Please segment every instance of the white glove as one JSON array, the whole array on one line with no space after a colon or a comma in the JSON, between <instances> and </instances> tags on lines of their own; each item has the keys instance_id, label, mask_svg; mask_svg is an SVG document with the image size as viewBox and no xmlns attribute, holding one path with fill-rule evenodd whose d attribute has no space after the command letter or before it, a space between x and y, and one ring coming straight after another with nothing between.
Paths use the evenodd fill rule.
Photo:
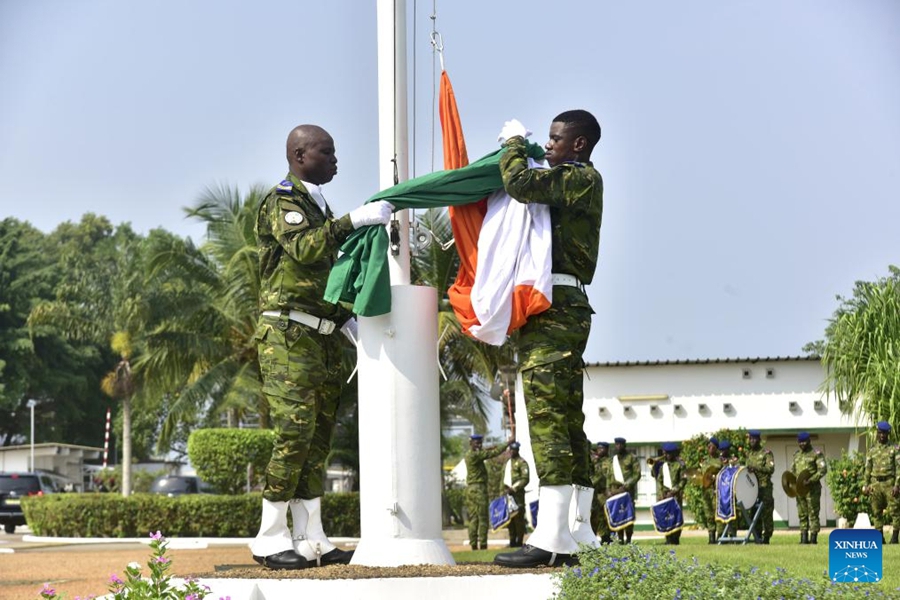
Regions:
<instances>
[{"instance_id":1,"label":"white glove","mask_svg":"<svg viewBox=\"0 0 900 600\"><path fill-rule=\"evenodd\" d=\"M391 203L382 200L369 203L353 210L349 214L352 223L355 229L369 225L386 225L390 220L394 207Z\"/></svg>"},{"instance_id":2,"label":"white glove","mask_svg":"<svg viewBox=\"0 0 900 600\"><path fill-rule=\"evenodd\" d=\"M358 323L356 317L352 317L345 322L340 331L356 346L358 342Z\"/></svg>"},{"instance_id":3,"label":"white glove","mask_svg":"<svg viewBox=\"0 0 900 600\"><path fill-rule=\"evenodd\" d=\"M526 129L524 125L516 119L511 119L513 120L506 121L498 137L498 141L503 145L510 137L521 136L526 139L533 133Z\"/></svg>"}]
</instances>

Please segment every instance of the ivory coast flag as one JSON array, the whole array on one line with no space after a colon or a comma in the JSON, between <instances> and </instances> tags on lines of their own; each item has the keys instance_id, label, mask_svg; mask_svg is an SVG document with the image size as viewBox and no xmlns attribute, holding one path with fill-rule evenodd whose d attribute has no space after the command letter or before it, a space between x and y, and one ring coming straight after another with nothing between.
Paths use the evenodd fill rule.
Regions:
<instances>
[{"instance_id":1,"label":"ivory coast flag","mask_svg":"<svg viewBox=\"0 0 900 600\"><path fill-rule=\"evenodd\" d=\"M449 212L460 264L456 279L448 292L451 305L464 331L479 340L495 345L503 344L508 334L523 325L529 316L540 313L550 307L552 295L551 270L551 230L549 206L534 204L522 204L509 197L502 187L487 197L476 202L449 207ZM444 70L441 77L439 110L442 128L444 161L445 170L457 169L468 164L465 142L454 93L447 74ZM543 166L529 159L532 167L539 168Z\"/></svg>"}]
</instances>

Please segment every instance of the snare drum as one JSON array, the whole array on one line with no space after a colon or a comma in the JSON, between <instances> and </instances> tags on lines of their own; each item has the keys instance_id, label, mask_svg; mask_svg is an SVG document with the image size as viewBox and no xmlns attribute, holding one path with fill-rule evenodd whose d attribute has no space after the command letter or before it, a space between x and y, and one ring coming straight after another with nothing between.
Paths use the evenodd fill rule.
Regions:
<instances>
[{"instance_id":1,"label":"snare drum","mask_svg":"<svg viewBox=\"0 0 900 600\"><path fill-rule=\"evenodd\" d=\"M651 513L655 529L659 533L666 535L673 533L682 529L684 523L683 518L683 512L680 505L674 497L670 497L655 503L651 507Z\"/></svg>"},{"instance_id":2,"label":"snare drum","mask_svg":"<svg viewBox=\"0 0 900 600\"><path fill-rule=\"evenodd\" d=\"M625 528L634 523L635 519L635 513L633 501L627 491L608 498L604 506L609 526L612 531L618 531Z\"/></svg>"}]
</instances>

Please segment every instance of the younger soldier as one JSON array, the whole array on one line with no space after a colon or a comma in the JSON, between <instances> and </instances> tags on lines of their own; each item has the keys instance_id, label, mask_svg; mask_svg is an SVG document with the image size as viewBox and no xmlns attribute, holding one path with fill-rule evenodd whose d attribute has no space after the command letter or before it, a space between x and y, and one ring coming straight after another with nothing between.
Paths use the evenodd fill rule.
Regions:
<instances>
[{"instance_id":1,"label":"younger soldier","mask_svg":"<svg viewBox=\"0 0 900 600\"><path fill-rule=\"evenodd\" d=\"M467 472L465 497L468 514L468 528L469 540L472 550L487 549L487 545L489 522L489 514L488 475L485 461L500 455L506 450L507 445L496 445L483 450L483 434L472 434L470 438L470 448L465 457Z\"/></svg>"},{"instance_id":2,"label":"younger soldier","mask_svg":"<svg viewBox=\"0 0 900 600\"><path fill-rule=\"evenodd\" d=\"M758 502L762 504L761 512L754 533L756 543L769 544L773 531L773 520L774 504L772 478L775 469L774 456L771 450L761 447L761 433L757 430L748 430L749 448L746 458L746 465L749 471L756 475L758 483Z\"/></svg>"},{"instance_id":3,"label":"younger soldier","mask_svg":"<svg viewBox=\"0 0 900 600\"><path fill-rule=\"evenodd\" d=\"M628 452L626 439L621 437L614 438L616 452L612 458L610 467L608 484L609 496L613 496L624 492L628 492L634 504L637 499L637 485L641 475L640 461L632 454ZM633 524L619 531L618 535L620 544L631 543L634 528Z\"/></svg>"},{"instance_id":4,"label":"younger soldier","mask_svg":"<svg viewBox=\"0 0 900 600\"><path fill-rule=\"evenodd\" d=\"M662 447L665 456L656 477L661 498L675 498L681 508L683 506L683 491L687 482L684 462L678 457L679 449L676 443L665 443ZM666 536L665 544L679 545L681 534L681 529Z\"/></svg>"},{"instance_id":5,"label":"younger soldier","mask_svg":"<svg viewBox=\"0 0 900 600\"><path fill-rule=\"evenodd\" d=\"M719 440L715 437L709 437L707 444L707 454L700 463L700 473L706 478L708 472L712 477L710 483L702 488L702 494L701 498L702 504L702 522L699 524L708 530L708 544L716 544L717 524L715 519L716 509L716 503L715 476L721 468L722 464L719 454Z\"/></svg>"},{"instance_id":6,"label":"younger soldier","mask_svg":"<svg viewBox=\"0 0 900 600\"><path fill-rule=\"evenodd\" d=\"M821 480L825 475L827 470L825 458L821 451L813 449L810 440L810 433L801 431L797 436L799 449L794 453L791 470L798 479L806 473L808 493L803 496L798 495L796 499L801 532L800 544L817 544L817 535L820 529L820 507L822 487Z\"/></svg>"},{"instance_id":7,"label":"younger soldier","mask_svg":"<svg viewBox=\"0 0 900 600\"><path fill-rule=\"evenodd\" d=\"M597 443L597 451L595 456L592 481L595 491L591 515L591 526L600 538L601 544L611 544L611 533L606 515L605 506L606 500L609 496L607 492L607 483L611 466L611 459L609 455L609 442L602 441Z\"/></svg>"},{"instance_id":8,"label":"younger soldier","mask_svg":"<svg viewBox=\"0 0 900 600\"><path fill-rule=\"evenodd\" d=\"M519 511L511 520L508 527L510 547L522 547L526 530L526 521L525 517L527 510L525 503L525 489L530 480L530 472L528 464L519 454L520 444L516 441L509 443L510 457L505 466L504 473L504 483L506 492L511 495L519 507Z\"/></svg>"},{"instance_id":9,"label":"younger soldier","mask_svg":"<svg viewBox=\"0 0 900 600\"><path fill-rule=\"evenodd\" d=\"M885 521L892 516L894 506L900 493L900 470L898 466L900 459L897 448L891 445L888 440L891 429L890 423L881 420L877 424L876 442L868 451L866 457L863 484L863 494L868 495L870 499L871 512L874 523L874 527L882 532L882 541L884 544L884 529ZM898 544L898 530L895 522L890 544Z\"/></svg>"}]
</instances>

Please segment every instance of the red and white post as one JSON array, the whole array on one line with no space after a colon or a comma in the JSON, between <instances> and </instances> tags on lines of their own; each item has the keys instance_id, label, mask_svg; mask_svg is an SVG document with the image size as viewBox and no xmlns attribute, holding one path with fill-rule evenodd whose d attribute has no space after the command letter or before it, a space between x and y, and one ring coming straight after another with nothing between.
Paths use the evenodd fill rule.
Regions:
<instances>
[{"instance_id":1,"label":"red and white post","mask_svg":"<svg viewBox=\"0 0 900 600\"><path fill-rule=\"evenodd\" d=\"M111 412L110 408L107 408L106 414L104 447L102 468L106 469L108 465L108 450L109 446L110 426Z\"/></svg>"}]
</instances>

